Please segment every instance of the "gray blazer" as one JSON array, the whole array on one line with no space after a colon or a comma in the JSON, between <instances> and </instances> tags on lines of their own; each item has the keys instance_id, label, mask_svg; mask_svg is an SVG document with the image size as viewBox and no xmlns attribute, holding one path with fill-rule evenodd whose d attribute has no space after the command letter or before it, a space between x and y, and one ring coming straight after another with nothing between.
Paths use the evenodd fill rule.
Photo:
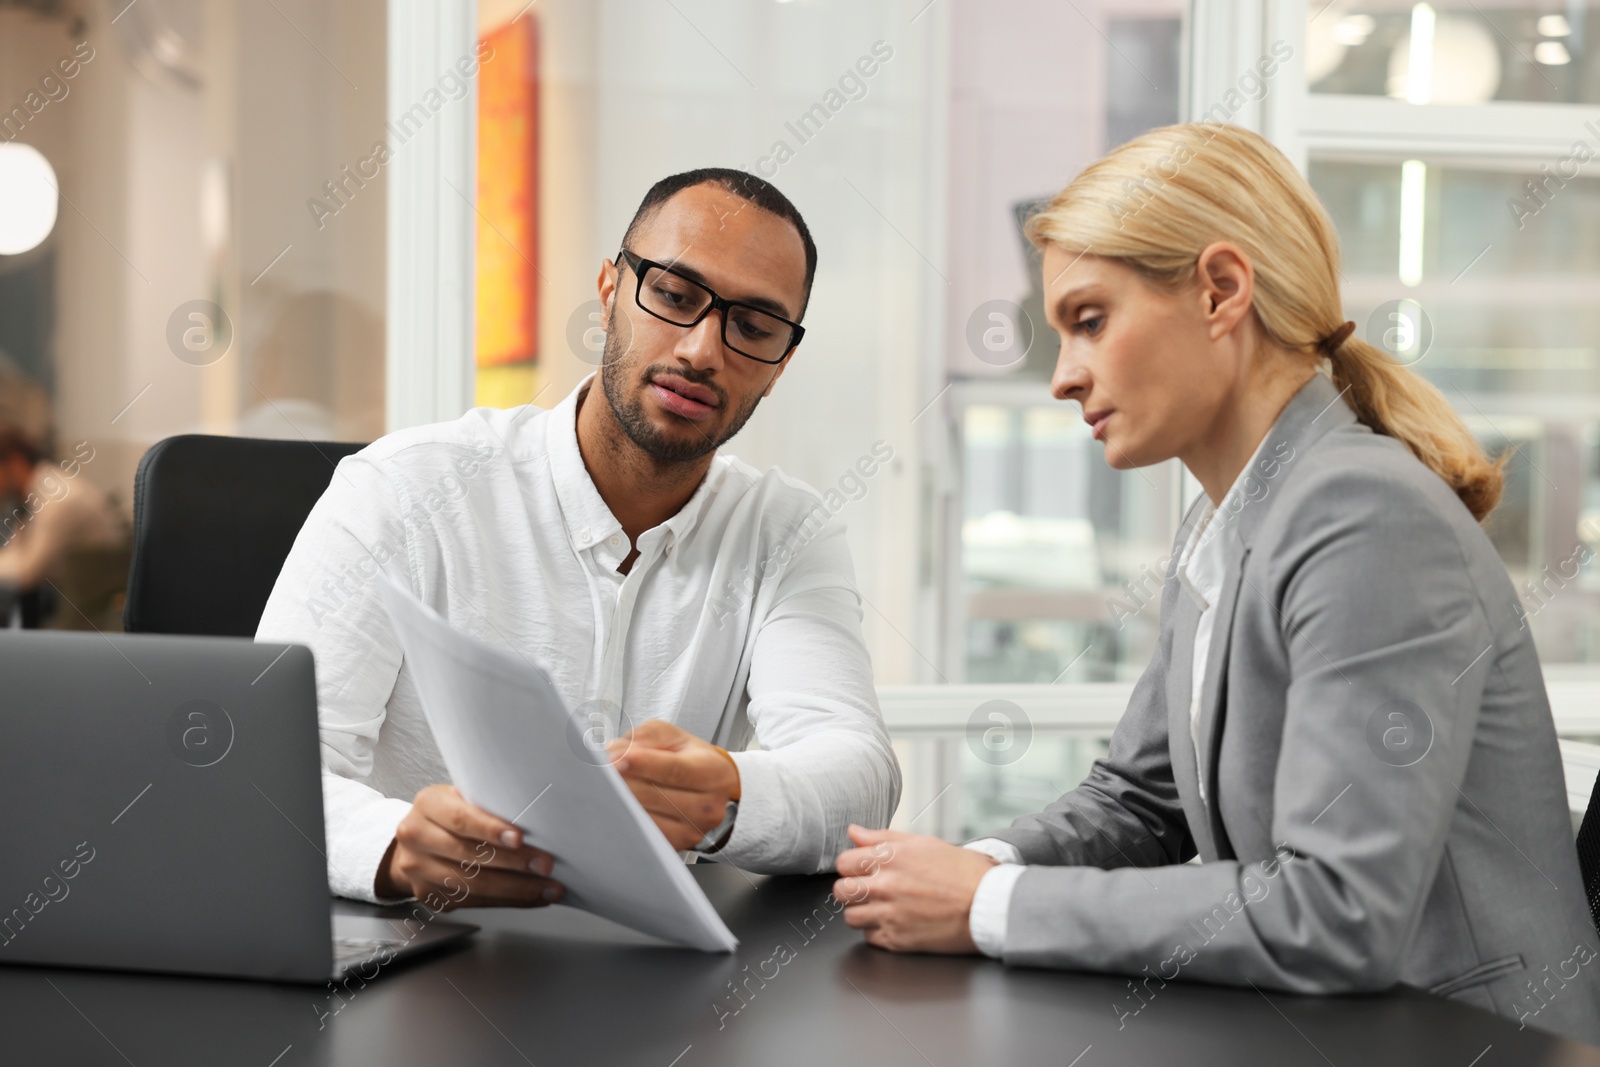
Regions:
<instances>
[{"instance_id":1,"label":"gray blazer","mask_svg":"<svg viewBox=\"0 0 1600 1067\"><path fill-rule=\"evenodd\" d=\"M1578 1039L1600 1044L1600 944L1582 890L1556 738L1536 651L1505 568L1480 527L1448 486L1396 441L1362 426L1329 380L1318 374L1286 405L1241 485L1242 506L1216 514L1228 561L1197 723L1198 767L1189 716L1192 652L1199 609L1174 576L1164 582L1158 645L1103 758L1078 788L994 835L1015 845L1030 868L1017 881L1008 912L1005 962L1123 973L1137 977L1119 1016L1142 1010L1167 980L1191 979L1305 993L1373 992L1403 982ZM1176 537L1174 561L1198 515L1193 510Z\"/></svg>"}]
</instances>

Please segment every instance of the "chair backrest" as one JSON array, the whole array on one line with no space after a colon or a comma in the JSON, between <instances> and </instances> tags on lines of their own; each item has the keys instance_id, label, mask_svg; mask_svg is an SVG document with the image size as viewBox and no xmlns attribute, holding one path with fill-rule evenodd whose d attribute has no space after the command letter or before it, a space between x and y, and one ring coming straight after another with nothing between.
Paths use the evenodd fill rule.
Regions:
<instances>
[{"instance_id":1,"label":"chair backrest","mask_svg":"<svg viewBox=\"0 0 1600 1067\"><path fill-rule=\"evenodd\" d=\"M1597 777L1578 833L1577 844L1581 875L1591 916L1597 928L1600 929L1600 777Z\"/></svg>"},{"instance_id":2,"label":"chair backrest","mask_svg":"<svg viewBox=\"0 0 1600 1067\"><path fill-rule=\"evenodd\" d=\"M185 435L159 441L141 460L135 480L133 547L123 624L128 632L233 636L253 636L280 569L311 508L330 483L339 460L365 447L361 444L271 440Z\"/></svg>"}]
</instances>

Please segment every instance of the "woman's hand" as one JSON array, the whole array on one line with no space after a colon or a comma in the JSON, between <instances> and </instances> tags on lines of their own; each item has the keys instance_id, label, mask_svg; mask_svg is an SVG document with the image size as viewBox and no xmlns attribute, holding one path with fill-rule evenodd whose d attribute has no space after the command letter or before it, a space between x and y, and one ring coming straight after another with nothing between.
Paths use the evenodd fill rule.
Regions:
<instances>
[{"instance_id":1,"label":"woman's hand","mask_svg":"<svg viewBox=\"0 0 1600 1067\"><path fill-rule=\"evenodd\" d=\"M871 830L852 824L847 832L859 847L840 853L835 866L840 876L833 888L835 898L845 903L844 918L849 926L863 930L868 944L893 951L957 954L978 952L969 932L970 909L979 881L998 861L983 853L955 846L933 837L888 830Z\"/></svg>"}]
</instances>

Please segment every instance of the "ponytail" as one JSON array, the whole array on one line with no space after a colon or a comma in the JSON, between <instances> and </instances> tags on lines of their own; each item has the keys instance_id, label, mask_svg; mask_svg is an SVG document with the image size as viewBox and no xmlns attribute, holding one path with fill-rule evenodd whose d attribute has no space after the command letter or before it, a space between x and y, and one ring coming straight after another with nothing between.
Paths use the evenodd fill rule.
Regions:
<instances>
[{"instance_id":1,"label":"ponytail","mask_svg":"<svg viewBox=\"0 0 1600 1067\"><path fill-rule=\"evenodd\" d=\"M1503 490L1505 458L1492 461L1439 391L1409 367L1395 363L1386 352L1362 340L1350 339L1337 348L1331 359L1332 381L1339 387L1360 421L1374 431L1399 440L1424 464L1447 482L1478 521L1483 522L1498 504Z\"/></svg>"}]
</instances>

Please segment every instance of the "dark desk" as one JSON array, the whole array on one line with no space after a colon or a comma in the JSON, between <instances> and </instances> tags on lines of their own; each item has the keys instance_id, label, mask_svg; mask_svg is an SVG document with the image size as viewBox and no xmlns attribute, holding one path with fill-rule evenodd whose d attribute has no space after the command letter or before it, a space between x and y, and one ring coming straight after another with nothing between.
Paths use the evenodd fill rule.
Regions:
<instances>
[{"instance_id":1,"label":"dark desk","mask_svg":"<svg viewBox=\"0 0 1600 1067\"><path fill-rule=\"evenodd\" d=\"M1173 983L1133 1014L1126 979L1012 969L978 958L902 957L871 949L825 907L829 878L767 879L712 864L693 870L742 944L736 958L673 949L573 910L471 912L484 929L469 943L411 963L395 963L368 986L353 980L341 1001L314 987L18 967L0 968L0 1062L33 1065L172 1065L535 1064L539 1067L865 1064L906 1065L1019 1064L1082 1067L1218 1064L1440 1065L1470 1067L1600 1064L1600 1050L1555 1039L1481 1012L1409 991L1378 997L1321 999Z\"/></svg>"}]
</instances>

